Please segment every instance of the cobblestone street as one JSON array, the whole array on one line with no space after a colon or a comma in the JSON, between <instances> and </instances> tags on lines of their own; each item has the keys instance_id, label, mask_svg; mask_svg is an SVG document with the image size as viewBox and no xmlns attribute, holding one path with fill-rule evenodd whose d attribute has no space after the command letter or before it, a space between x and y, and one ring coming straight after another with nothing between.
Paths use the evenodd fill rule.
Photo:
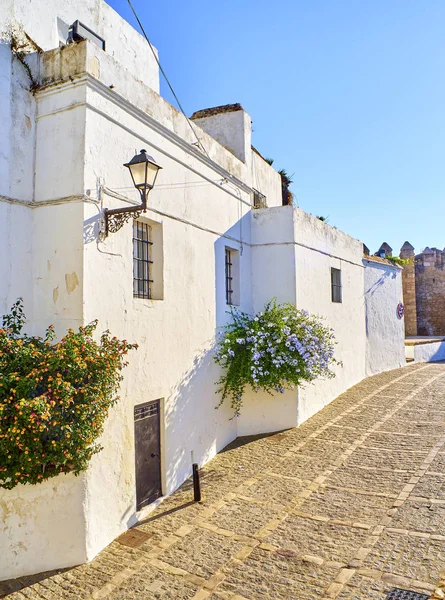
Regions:
<instances>
[{"instance_id":1,"label":"cobblestone street","mask_svg":"<svg viewBox=\"0 0 445 600\"><path fill-rule=\"evenodd\" d=\"M192 489L189 481L136 528L111 544L92 563L58 573L0 583L0 594L12 600L148 599L197 600L311 600L333 598L340 600L384 600L391 589L398 587L424 593L429 597L434 591L445 569L445 364L413 364L369 379L352 388L299 428L266 437L238 439L202 469L203 503L192 503Z\"/></svg>"}]
</instances>

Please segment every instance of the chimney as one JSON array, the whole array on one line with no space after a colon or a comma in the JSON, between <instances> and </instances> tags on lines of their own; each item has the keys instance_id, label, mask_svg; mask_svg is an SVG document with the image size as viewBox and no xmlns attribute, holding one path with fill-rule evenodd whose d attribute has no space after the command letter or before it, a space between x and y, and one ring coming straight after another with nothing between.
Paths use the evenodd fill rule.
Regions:
<instances>
[{"instance_id":1,"label":"chimney","mask_svg":"<svg viewBox=\"0 0 445 600\"><path fill-rule=\"evenodd\" d=\"M402 279L403 293L403 297L405 308L404 321L405 319L405 336L417 336L417 314L416 291L415 266L415 257L414 248L407 240L400 249L400 256L402 259L409 260L408 264L403 266Z\"/></svg>"},{"instance_id":2,"label":"chimney","mask_svg":"<svg viewBox=\"0 0 445 600\"><path fill-rule=\"evenodd\" d=\"M251 118L244 110L240 103L205 109L193 113L191 119L202 129L239 159L245 163L250 156L251 152Z\"/></svg>"}]
</instances>

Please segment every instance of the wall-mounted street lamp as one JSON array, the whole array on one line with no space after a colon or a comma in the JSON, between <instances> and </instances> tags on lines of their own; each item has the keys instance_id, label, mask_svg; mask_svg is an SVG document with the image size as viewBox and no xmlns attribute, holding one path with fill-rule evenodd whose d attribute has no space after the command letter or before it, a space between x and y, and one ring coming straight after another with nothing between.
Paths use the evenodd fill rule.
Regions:
<instances>
[{"instance_id":1,"label":"wall-mounted street lamp","mask_svg":"<svg viewBox=\"0 0 445 600\"><path fill-rule=\"evenodd\" d=\"M116 209L105 209L105 235L116 232L127 222L131 219L138 218L147 208L147 197L149 192L153 188L159 171L162 167L156 163L155 159L147 154L146 150L142 149L139 154L135 155L129 162L123 165L129 169L134 185L139 192L141 197L141 204L134 206Z\"/></svg>"}]
</instances>

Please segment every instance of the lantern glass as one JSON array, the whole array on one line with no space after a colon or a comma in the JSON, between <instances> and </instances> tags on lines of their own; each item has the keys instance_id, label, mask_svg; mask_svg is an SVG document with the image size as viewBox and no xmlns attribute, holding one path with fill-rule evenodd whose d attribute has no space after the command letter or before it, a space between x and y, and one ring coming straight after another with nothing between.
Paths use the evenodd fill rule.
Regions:
<instances>
[{"instance_id":1,"label":"lantern glass","mask_svg":"<svg viewBox=\"0 0 445 600\"><path fill-rule=\"evenodd\" d=\"M131 176L132 176L133 182L136 188L141 189L145 188L146 172L146 163L135 163L133 164L129 164L128 168L129 168Z\"/></svg>"},{"instance_id":2,"label":"lantern glass","mask_svg":"<svg viewBox=\"0 0 445 600\"><path fill-rule=\"evenodd\" d=\"M162 167L156 163L156 161L152 157L147 154L145 150L141 150L140 154L134 156L130 162L125 164L129 169L135 187L140 190L149 190L153 188L158 172Z\"/></svg>"},{"instance_id":3,"label":"lantern glass","mask_svg":"<svg viewBox=\"0 0 445 600\"><path fill-rule=\"evenodd\" d=\"M152 188L154 185L158 172L161 167L155 163L149 162L146 163L147 172L146 170L146 183L147 187Z\"/></svg>"}]
</instances>

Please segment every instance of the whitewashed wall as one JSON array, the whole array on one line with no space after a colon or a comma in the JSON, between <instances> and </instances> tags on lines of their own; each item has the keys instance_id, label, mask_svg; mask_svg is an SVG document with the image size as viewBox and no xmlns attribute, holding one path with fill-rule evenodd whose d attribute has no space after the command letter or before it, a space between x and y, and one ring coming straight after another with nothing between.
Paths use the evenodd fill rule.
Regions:
<instances>
[{"instance_id":1,"label":"whitewashed wall","mask_svg":"<svg viewBox=\"0 0 445 600\"><path fill-rule=\"evenodd\" d=\"M294 232L296 244L296 306L325 318L326 325L334 330L337 343L335 354L336 358L343 362L343 366L337 366L333 369L336 375L334 379L320 380L299 390L299 424L318 411L344 391L365 377L365 309L363 301L363 293L364 269L362 264L363 246L361 242L295 207L294 212ZM342 287L342 303L334 303L331 299L331 268L341 269Z\"/></svg>"},{"instance_id":2,"label":"whitewashed wall","mask_svg":"<svg viewBox=\"0 0 445 600\"><path fill-rule=\"evenodd\" d=\"M88 559L86 544L86 524L84 507L85 497L85 475L77 477L71 474L56 477L34 486L21 484L12 490L0 490L0 580L19 577L25 574L36 573L81 564Z\"/></svg>"},{"instance_id":3,"label":"whitewashed wall","mask_svg":"<svg viewBox=\"0 0 445 600\"><path fill-rule=\"evenodd\" d=\"M363 249L362 243L299 209L291 206L254 211L253 216L252 247L253 255L253 289L254 309L259 310L275 295L280 303L288 301L325 319L325 324L334 329L337 341L335 356L344 364L334 368L336 375L335 379L322 380L300 387L297 393L287 392L295 404L295 411L287 411L288 427L300 424L365 376L365 308L363 298L364 267L362 263ZM331 266L342 270L343 302L338 304L331 302ZM276 409L276 405L271 403L271 413ZM248 415L255 415L253 407Z\"/></svg>"},{"instance_id":4,"label":"whitewashed wall","mask_svg":"<svg viewBox=\"0 0 445 600\"><path fill-rule=\"evenodd\" d=\"M397 305L403 301L402 280L402 268L370 259L363 259L365 267L364 276L364 296L366 311L366 375L372 375L384 371L400 367L406 364L404 341L404 320L397 317Z\"/></svg>"},{"instance_id":5,"label":"whitewashed wall","mask_svg":"<svg viewBox=\"0 0 445 600\"><path fill-rule=\"evenodd\" d=\"M438 361L445 360L445 341L435 341L437 342L422 344L417 344L413 346L408 346L408 348L412 348L412 356L415 362L433 362Z\"/></svg>"}]
</instances>

